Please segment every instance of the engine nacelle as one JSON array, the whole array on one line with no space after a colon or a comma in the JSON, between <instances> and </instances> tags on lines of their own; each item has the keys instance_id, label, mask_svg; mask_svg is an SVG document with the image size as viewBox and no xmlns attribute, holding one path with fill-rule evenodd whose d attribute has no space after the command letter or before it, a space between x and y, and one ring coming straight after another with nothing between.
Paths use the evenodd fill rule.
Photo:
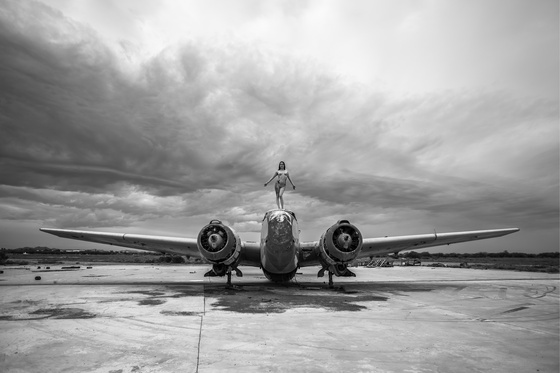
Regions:
<instances>
[{"instance_id":1,"label":"engine nacelle","mask_svg":"<svg viewBox=\"0 0 560 373\"><path fill-rule=\"evenodd\" d=\"M343 276L347 269L348 264L357 257L361 250L363 241L361 233L357 228L346 220L340 220L326 231L321 238L319 247L321 260L323 267L338 276Z\"/></svg>"},{"instance_id":2,"label":"engine nacelle","mask_svg":"<svg viewBox=\"0 0 560 373\"><path fill-rule=\"evenodd\" d=\"M218 220L212 220L209 224L202 228L198 236L197 243L199 251L204 258L214 265L220 265L220 267L236 267L239 260L241 248L241 241L231 228L223 224Z\"/></svg>"}]
</instances>

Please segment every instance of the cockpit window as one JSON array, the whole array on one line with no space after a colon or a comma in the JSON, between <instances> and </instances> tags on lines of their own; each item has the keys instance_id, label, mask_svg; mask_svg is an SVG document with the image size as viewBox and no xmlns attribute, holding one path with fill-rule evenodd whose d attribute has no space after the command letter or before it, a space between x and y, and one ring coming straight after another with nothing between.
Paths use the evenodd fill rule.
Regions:
<instances>
[{"instance_id":1,"label":"cockpit window","mask_svg":"<svg viewBox=\"0 0 560 373\"><path fill-rule=\"evenodd\" d=\"M292 218L297 221L297 219L295 213L291 211L287 210L278 210L274 209L276 210L271 210L265 213L264 217L263 218L263 222L265 219L269 219L271 214L286 213L290 215L291 215Z\"/></svg>"}]
</instances>

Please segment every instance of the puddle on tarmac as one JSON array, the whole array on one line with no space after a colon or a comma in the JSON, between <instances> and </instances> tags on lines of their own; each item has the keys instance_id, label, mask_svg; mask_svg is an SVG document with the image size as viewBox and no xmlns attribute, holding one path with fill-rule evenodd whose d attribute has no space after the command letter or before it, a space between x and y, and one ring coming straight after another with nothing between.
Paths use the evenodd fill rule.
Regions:
<instances>
[{"instance_id":1,"label":"puddle on tarmac","mask_svg":"<svg viewBox=\"0 0 560 373\"><path fill-rule=\"evenodd\" d=\"M136 290L132 291L128 291L123 293L130 294L140 294L149 296L156 297L162 296L166 294L165 292L154 290Z\"/></svg>"},{"instance_id":2,"label":"puddle on tarmac","mask_svg":"<svg viewBox=\"0 0 560 373\"><path fill-rule=\"evenodd\" d=\"M35 311L29 314L44 315L48 318L61 319L87 319L96 317L96 315L79 308L51 308L49 309L40 309Z\"/></svg>"},{"instance_id":3,"label":"puddle on tarmac","mask_svg":"<svg viewBox=\"0 0 560 373\"><path fill-rule=\"evenodd\" d=\"M160 314L168 316L199 316L203 313L199 312L179 311L164 311L166 310L162 311L161 310Z\"/></svg>"},{"instance_id":4,"label":"puddle on tarmac","mask_svg":"<svg viewBox=\"0 0 560 373\"><path fill-rule=\"evenodd\" d=\"M176 286L167 286L164 288L144 290L132 290L123 293L128 294L139 294L144 295L150 297L144 299L138 300L138 305L158 305L162 304L166 302L166 298L179 298L199 295L200 297L203 293L203 290L201 286L189 286L187 285L183 286L180 285Z\"/></svg>"},{"instance_id":5,"label":"puddle on tarmac","mask_svg":"<svg viewBox=\"0 0 560 373\"><path fill-rule=\"evenodd\" d=\"M166 301L162 299L158 299L150 298L151 299L146 299L138 301L138 304L141 305L159 305L165 303Z\"/></svg>"},{"instance_id":6,"label":"puddle on tarmac","mask_svg":"<svg viewBox=\"0 0 560 373\"><path fill-rule=\"evenodd\" d=\"M388 300L387 296L374 292L366 292L352 288L347 290L343 287L334 289L322 288L316 286L312 287L290 284L292 285L260 286L244 286L234 289L227 289L218 285L205 285L205 297L215 298L212 306L220 310L244 313L282 313L289 309L300 308L320 308L335 311L360 311L369 308L362 303L371 302L384 302Z\"/></svg>"},{"instance_id":7,"label":"puddle on tarmac","mask_svg":"<svg viewBox=\"0 0 560 373\"><path fill-rule=\"evenodd\" d=\"M11 321L35 320L52 319L88 319L95 318L96 315L88 312L80 308L48 308L44 309L39 309L35 311L28 313L20 315L11 315L1 316L0 320Z\"/></svg>"}]
</instances>

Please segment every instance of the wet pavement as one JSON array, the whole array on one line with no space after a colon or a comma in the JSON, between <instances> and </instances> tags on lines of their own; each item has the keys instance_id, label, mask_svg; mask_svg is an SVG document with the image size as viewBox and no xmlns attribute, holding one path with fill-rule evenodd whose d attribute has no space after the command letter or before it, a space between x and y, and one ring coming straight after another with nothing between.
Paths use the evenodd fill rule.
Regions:
<instances>
[{"instance_id":1,"label":"wet pavement","mask_svg":"<svg viewBox=\"0 0 560 373\"><path fill-rule=\"evenodd\" d=\"M2 372L218 372L229 371L274 372L296 371L395 372L559 372L559 274L425 267L358 268L356 278L335 278L335 289L329 289L324 278L316 278L316 268L302 268L292 283L277 285L266 280L258 268L243 267L244 278L233 277L234 289L227 289L223 278L203 278L207 266L92 265L64 270L51 265L52 272L36 268L5 268L0 277L0 364Z\"/></svg>"}]
</instances>

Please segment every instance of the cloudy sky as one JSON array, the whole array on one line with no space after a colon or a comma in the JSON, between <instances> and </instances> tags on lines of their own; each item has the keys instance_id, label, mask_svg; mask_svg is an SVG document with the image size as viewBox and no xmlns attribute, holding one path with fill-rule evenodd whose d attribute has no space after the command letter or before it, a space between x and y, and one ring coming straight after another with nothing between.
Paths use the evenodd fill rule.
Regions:
<instances>
[{"instance_id":1,"label":"cloudy sky","mask_svg":"<svg viewBox=\"0 0 560 373\"><path fill-rule=\"evenodd\" d=\"M193 237L210 219L219 218L235 228L243 239L258 239L262 214L275 206L273 186L263 187L283 159L298 189L285 192L286 207L297 213L303 240L315 240L334 222L346 217L368 237L496 228L519 227L521 232L503 238L436 249L431 251L557 251L559 243L559 8L558 0L353 0L237 0L183 1L117 0L0 1L0 246L8 248L44 245L61 248L96 247L39 233L40 226Z\"/></svg>"}]
</instances>

